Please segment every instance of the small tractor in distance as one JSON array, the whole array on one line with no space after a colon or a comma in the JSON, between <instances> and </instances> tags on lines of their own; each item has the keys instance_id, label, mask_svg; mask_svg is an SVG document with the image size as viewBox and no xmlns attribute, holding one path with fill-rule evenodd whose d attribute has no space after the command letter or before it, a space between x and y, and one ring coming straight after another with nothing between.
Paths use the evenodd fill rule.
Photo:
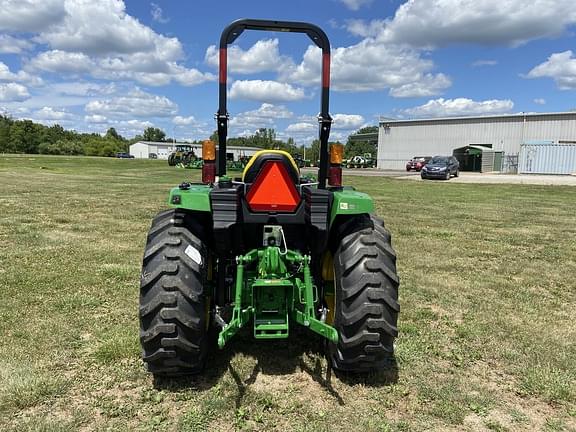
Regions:
<instances>
[{"instance_id":1,"label":"small tractor in distance","mask_svg":"<svg viewBox=\"0 0 576 432\"><path fill-rule=\"evenodd\" d=\"M371 153L365 153L362 155L357 155L350 158L344 161L343 165L347 168L373 168L376 166L376 162Z\"/></svg>"},{"instance_id":2,"label":"small tractor in distance","mask_svg":"<svg viewBox=\"0 0 576 432\"><path fill-rule=\"evenodd\" d=\"M143 360L151 373L158 377L202 373L212 339L222 348L242 329L250 326L255 340L287 339L294 326L305 328L324 339L330 365L337 370L358 373L378 371L391 365L397 331L399 279L390 235L382 220L375 216L373 200L366 194L342 185L343 145L337 144L327 147L332 120L329 113L330 45L327 36L319 27L306 23L243 19L232 23L223 31L220 39L219 108L216 115L220 147L208 140L202 144L202 183L193 184L185 182L170 191L168 202L171 209L159 213L152 222L144 252L140 291L140 336ZM247 29L304 33L322 50L321 109L319 116L320 161L317 181L302 177L291 154L277 150L260 150L248 162L241 178L232 179L226 175L226 142L229 116L227 110L227 47Z\"/></svg>"},{"instance_id":3,"label":"small tractor in distance","mask_svg":"<svg viewBox=\"0 0 576 432\"><path fill-rule=\"evenodd\" d=\"M193 146L187 145L177 144L175 150L169 154L168 158L168 162L169 166L175 166L181 163L185 165L197 159L194 153Z\"/></svg>"}]
</instances>

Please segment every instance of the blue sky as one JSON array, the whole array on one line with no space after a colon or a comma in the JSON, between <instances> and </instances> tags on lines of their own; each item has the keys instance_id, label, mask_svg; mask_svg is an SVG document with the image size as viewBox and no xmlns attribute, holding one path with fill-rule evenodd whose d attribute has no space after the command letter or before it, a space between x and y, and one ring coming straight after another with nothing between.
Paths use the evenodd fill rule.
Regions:
<instances>
[{"instance_id":1,"label":"blue sky","mask_svg":"<svg viewBox=\"0 0 576 432\"><path fill-rule=\"evenodd\" d=\"M111 126L128 138L151 126L159 127L180 139L206 139L215 128L213 116L217 108L217 46L222 28L237 18L250 18L307 21L323 27L332 44L332 77L331 110L334 120L332 139L345 141L348 134L363 126L377 124L378 117L419 118L526 112L551 112L575 110L576 62L573 46L575 41L576 7L575 0L316 0L267 1L101 0L0 0L0 110L16 118L27 118L47 124L59 123L77 131L104 133ZM275 127L279 138L293 137L298 144L307 144L318 135L315 117L319 110L320 53L304 35L246 31L229 50L229 85L230 137L250 134L260 127Z\"/></svg>"}]
</instances>

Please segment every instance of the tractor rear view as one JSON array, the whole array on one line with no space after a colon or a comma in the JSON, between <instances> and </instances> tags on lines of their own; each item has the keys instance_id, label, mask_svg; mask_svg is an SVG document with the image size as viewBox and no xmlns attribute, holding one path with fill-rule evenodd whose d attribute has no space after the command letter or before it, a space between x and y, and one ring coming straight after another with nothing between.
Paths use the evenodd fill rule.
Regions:
<instances>
[{"instance_id":1,"label":"tractor rear view","mask_svg":"<svg viewBox=\"0 0 576 432\"><path fill-rule=\"evenodd\" d=\"M202 151L202 184L183 183L170 191L168 202L171 208L158 214L153 220L144 253L140 295L140 336L144 360L150 372L160 377L203 372L210 339L216 330L218 346L223 349L243 327L251 327L254 338L259 340L286 339L295 326L304 327L324 338L331 367L344 371L367 372L385 368L392 357L399 313L396 256L383 221L375 216L373 200L366 194L342 185L343 145L327 146L332 120L329 114L330 48L328 38L320 28L308 23L253 20L238 20L223 30L220 42L219 107L216 117L220 145L205 140ZM320 161L317 181L312 182L301 177L298 166L290 154L275 150L262 150L253 156L245 167L242 177L234 180L226 175L226 146L228 119L226 94L227 80L227 47L247 29L304 33L322 50L321 110L319 115Z\"/></svg>"}]
</instances>

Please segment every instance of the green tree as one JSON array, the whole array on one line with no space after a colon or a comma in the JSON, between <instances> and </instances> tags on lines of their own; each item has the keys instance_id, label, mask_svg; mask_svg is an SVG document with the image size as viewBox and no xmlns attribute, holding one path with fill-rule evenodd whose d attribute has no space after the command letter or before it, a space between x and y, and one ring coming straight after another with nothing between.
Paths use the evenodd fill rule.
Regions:
<instances>
[{"instance_id":1,"label":"green tree","mask_svg":"<svg viewBox=\"0 0 576 432\"><path fill-rule=\"evenodd\" d=\"M31 120L20 120L14 122L10 129L10 147L12 151L19 153L37 153L42 130L45 126L33 123Z\"/></svg>"},{"instance_id":2,"label":"green tree","mask_svg":"<svg viewBox=\"0 0 576 432\"><path fill-rule=\"evenodd\" d=\"M109 140L117 140L122 141L125 139L120 135L119 135L114 127L110 127L106 133L105 138Z\"/></svg>"},{"instance_id":3,"label":"green tree","mask_svg":"<svg viewBox=\"0 0 576 432\"><path fill-rule=\"evenodd\" d=\"M13 122L13 121L10 117L0 115L0 153L8 153L12 152L10 136L10 128Z\"/></svg>"},{"instance_id":4,"label":"green tree","mask_svg":"<svg viewBox=\"0 0 576 432\"><path fill-rule=\"evenodd\" d=\"M357 155L361 155L365 153L370 153L374 157L376 157L377 149L377 141L371 140L361 140L353 138L354 135L357 135L373 133L378 133L378 126L370 126L359 129L355 133L350 135L345 146L345 157L350 158Z\"/></svg>"},{"instance_id":5,"label":"green tree","mask_svg":"<svg viewBox=\"0 0 576 432\"><path fill-rule=\"evenodd\" d=\"M144 130L143 137L144 142L145 141L158 142L164 142L166 136L165 132L158 128L150 127L149 127Z\"/></svg>"},{"instance_id":6,"label":"green tree","mask_svg":"<svg viewBox=\"0 0 576 432\"><path fill-rule=\"evenodd\" d=\"M315 139L312 143L310 148L307 148L306 153L306 159L309 159L311 163L315 166L316 166L319 160L320 156L320 141L319 139Z\"/></svg>"},{"instance_id":7,"label":"green tree","mask_svg":"<svg viewBox=\"0 0 576 432\"><path fill-rule=\"evenodd\" d=\"M209 139L215 143L217 146L219 142L219 140L218 131L216 130L210 135Z\"/></svg>"}]
</instances>

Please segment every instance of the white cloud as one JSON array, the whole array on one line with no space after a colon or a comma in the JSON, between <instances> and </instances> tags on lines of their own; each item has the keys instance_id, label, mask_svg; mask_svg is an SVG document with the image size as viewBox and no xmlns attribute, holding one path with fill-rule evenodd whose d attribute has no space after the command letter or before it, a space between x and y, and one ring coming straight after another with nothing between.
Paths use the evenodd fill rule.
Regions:
<instances>
[{"instance_id":1,"label":"white cloud","mask_svg":"<svg viewBox=\"0 0 576 432\"><path fill-rule=\"evenodd\" d=\"M81 73L91 71L95 66L92 60L85 54L77 52L67 52L59 50L53 50L40 53L35 57L26 65L26 69L33 71L39 70L57 73Z\"/></svg>"},{"instance_id":2,"label":"white cloud","mask_svg":"<svg viewBox=\"0 0 576 432\"><path fill-rule=\"evenodd\" d=\"M243 129L245 130L252 129L252 130L263 127L275 127L275 119L287 119L293 117L293 113L284 106L282 105L275 105L267 103L263 103L258 109L244 112L238 114L233 116L230 121L230 126L235 128L235 130Z\"/></svg>"},{"instance_id":3,"label":"white cloud","mask_svg":"<svg viewBox=\"0 0 576 432\"><path fill-rule=\"evenodd\" d=\"M94 114L96 115L88 115L84 117L84 121L87 123L94 124L103 124L108 122L108 118L102 115Z\"/></svg>"},{"instance_id":4,"label":"white cloud","mask_svg":"<svg viewBox=\"0 0 576 432\"><path fill-rule=\"evenodd\" d=\"M174 80L182 85L187 86L192 86L200 84L208 81L212 81L216 80L216 76L212 74L208 73L203 73L195 69L188 69L179 65L173 64L172 63L170 71Z\"/></svg>"},{"instance_id":5,"label":"white cloud","mask_svg":"<svg viewBox=\"0 0 576 432\"><path fill-rule=\"evenodd\" d=\"M397 98L420 97L428 97L437 95L447 88L451 86L451 79L444 74L440 73L435 75L431 74L424 74L416 81L410 82L397 87L390 88L390 95Z\"/></svg>"},{"instance_id":6,"label":"white cloud","mask_svg":"<svg viewBox=\"0 0 576 432\"><path fill-rule=\"evenodd\" d=\"M57 73L86 74L98 79L113 80L132 80L150 86L161 86L175 82L185 86L193 86L216 78L213 74L201 72L195 69L189 69L178 63L184 56L182 45L177 38L160 35L125 12L125 3L120 0L61 0L66 12L59 21L40 31L34 40L49 46L50 50L39 54L26 63L27 71L45 71Z\"/></svg>"},{"instance_id":7,"label":"white cloud","mask_svg":"<svg viewBox=\"0 0 576 432\"><path fill-rule=\"evenodd\" d=\"M473 43L482 44L499 44L518 45L534 39L557 36L563 33L568 27L576 22L576 3L572 0L534 0L527 2L523 0L409 0L398 8L393 19L389 20L381 36L382 40L394 43L409 44L419 47L441 46L449 44Z\"/></svg>"},{"instance_id":8,"label":"white cloud","mask_svg":"<svg viewBox=\"0 0 576 432\"><path fill-rule=\"evenodd\" d=\"M362 126L366 122L363 116L355 114L334 114L333 117L333 121L332 128L335 129L347 130L348 129L357 129Z\"/></svg>"},{"instance_id":9,"label":"white cloud","mask_svg":"<svg viewBox=\"0 0 576 432\"><path fill-rule=\"evenodd\" d=\"M363 20L359 19L352 19L347 21L345 27L347 31L353 35L363 37L375 37L382 33L386 25L387 21L378 19L367 22Z\"/></svg>"},{"instance_id":10,"label":"white cloud","mask_svg":"<svg viewBox=\"0 0 576 432\"><path fill-rule=\"evenodd\" d=\"M353 11L357 11L362 7L366 5L370 5L371 4L373 0L340 0L347 8Z\"/></svg>"},{"instance_id":11,"label":"white cloud","mask_svg":"<svg viewBox=\"0 0 576 432\"><path fill-rule=\"evenodd\" d=\"M85 113L102 115L111 118L140 117L167 117L172 116L177 112L178 108L177 104L165 97L151 94L137 88L123 96L114 97L109 99L91 101L85 105Z\"/></svg>"},{"instance_id":12,"label":"white cloud","mask_svg":"<svg viewBox=\"0 0 576 432\"><path fill-rule=\"evenodd\" d=\"M38 77L34 76L24 71L19 71L16 73L11 72L7 65L0 61L0 81L22 82L33 85L40 85L43 81Z\"/></svg>"},{"instance_id":13,"label":"white cloud","mask_svg":"<svg viewBox=\"0 0 576 432\"><path fill-rule=\"evenodd\" d=\"M183 54L180 42L175 38L168 38L158 34L125 12L125 5L123 1L113 0L65 0L64 4L66 13L63 20L52 25L40 34L38 40L48 44L54 49L76 52L81 52L92 55L129 54L144 52L165 60L175 60L181 58Z\"/></svg>"},{"instance_id":14,"label":"white cloud","mask_svg":"<svg viewBox=\"0 0 576 432\"><path fill-rule=\"evenodd\" d=\"M6 34L0 34L0 54L20 54L24 51L32 49L34 45L30 42L22 39L18 39Z\"/></svg>"},{"instance_id":15,"label":"white cloud","mask_svg":"<svg viewBox=\"0 0 576 432\"><path fill-rule=\"evenodd\" d=\"M256 110L248 111L242 114L255 118L263 118L284 119L291 118L294 114L285 107L286 106L280 105L275 105L268 103L264 103Z\"/></svg>"},{"instance_id":16,"label":"white cloud","mask_svg":"<svg viewBox=\"0 0 576 432\"><path fill-rule=\"evenodd\" d=\"M507 113L511 111L515 104L510 100L497 100L475 101L465 98L448 99L438 98L440 99L431 100L420 106L401 111L408 115L416 117L442 117L455 116L478 115L493 115Z\"/></svg>"},{"instance_id":17,"label":"white cloud","mask_svg":"<svg viewBox=\"0 0 576 432\"><path fill-rule=\"evenodd\" d=\"M28 99L30 95L26 87L20 84L14 83L8 83L4 84L0 84L0 102L15 102L22 101Z\"/></svg>"},{"instance_id":18,"label":"white cloud","mask_svg":"<svg viewBox=\"0 0 576 432\"><path fill-rule=\"evenodd\" d=\"M526 75L526 78L541 78L546 77L554 79L559 89L564 90L569 90L576 89L576 60L572 51L568 50L563 52L552 54L546 61L535 67Z\"/></svg>"},{"instance_id":19,"label":"white cloud","mask_svg":"<svg viewBox=\"0 0 576 432\"><path fill-rule=\"evenodd\" d=\"M35 112L33 115L34 118L40 120L63 120L72 118L71 114L65 111L61 111L55 110L51 107L43 107L43 108Z\"/></svg>"},{"instance_id":20,"label":"white cloud","mask_svg":"<svg viewBox=\"0 0 576 432\"><path fill-rule=\"evenodd\" d=\"M363 116L355 114L347 114L337 113L332 116L333 120L332 127L331 140L340 139L346 131L356 130L365 124L365 120ZM310 116L301 116L298 122L290 124L285 130L285 134L297 136L300 139L305 139L307 142L318 137L317 136L319 129L317 118Z\"/></svg>"},{"instance_id":21,"label":"white cloud","mask_svg":"<svg viewBox=\"0 0 576 432\"><path fill-rule=\"evenodd\" d=\"M141 135L146 128L155 126L152 122L139 120L135 119L125 120L94 119L95 116L86 116L84 119L87 124L86 129L96 133L105 134L108 128L114 127L119 134L125 137L132 137L139 134Z\"/></svg>"},{"instance_id":22,"label":"white cloud","mask_svg":"<svg viewBox=\"0 0 576 432\"><path fill-rule=\"evenodd\" d=\"M546 100L542 98L536 98L532 101L535 103L539 105L544 105L546 104Z\"/></svg>"},{"instance_id":23,"label":"white cloud","mask_svg":"<svg viewBox=\"0 0 576 432\"><path fill-rule=\"evenodd\" d=\"M246 51L236 45L229 47L227 51L227 66L230 73L239 73L243 74L252 73L257 73L267 71L279 71L290 62L290 58L280 55L278 45L278 39L271 39L267 40L259 40L250 48ZM219 63L219 49L213 45L208 47L205 56L206 63L214 67L218 67Z\"/></svg>"},{"instance_id":24,"label":"white cloud","mask_svg":"<svg viewBox=\"0 0 576 432\"><path fill-rule=\"evenodd\" d=\"M162 86L174 81L186 86L192 86L217 78L212 74L199 72L195 69L188 69L173 62L163 62L153 57L149 57L144 54L136 54L124 57L108 57L99 59L90 57L85 54L77 52L69 52L58 50L42 52L26 64L26 69L30 71L36 71L40 70L49 72L60 73L79 74L86 73L98 79L113 80L133 80L149 86Z\"/></svg>"},{"instance_id":25,"label":"white cloud","mask_svg":"<svg viewBox=\"0 0 576 432\"><path fill-rule=\"evenodd\" d=\"M66 82L54 83L47 86L52 92L58 95L75 96L83 96L90 97L106 95L111 95L120 91L118 86L114 83L105 84L101 84L93 82L76 82Z\"/></svg>"},{"instance_id":26,"label":"white cloud","mask_svg":"<svg viewBox=\"0 0 576 432\"><path fill-rule=\"evenodd\" d=\"M44 30L50 26L63 20L66 14L64 4L64 0L44 0L40 1L34 0L3 0L0 9L0 31L29 32L36 32Z\"/></svg>"},{"instance_id":27,"label":"white cloud","mask_svg":"<svg viewBox=\"0 0 576 432\"><path fill-rule=\"evenodd\" d=\"M416 50L391 44L383 44L372 38L368 38L355 45L337 48L332 51L331 74L332 89L342 91L371 91L389 88L393 96L404 97L422 94L427 96L440 94L442 90L450 86L450 80L445 74L434 74L430 72L434 68L433 61L422 59ZM304 55L301 63L293 68L285 70L281 75L284 80L293 81L307 85L319 85L321 73L321 49L310 45Z\"/></svg>"},{"instance_id":28,"label":"white cloud","mask_svg":"<svg viewBox=\"0 0 576 432\"><path fill-rule=\"evenodd\" d=\"M194 124L196 121L194 117L194 116L183 117L181 116L177 116L172 119L172 123L178 126L186 126Z\"/></svg>"},{"instance_id":29,"label":"white cloud","mask_svg":"<svg viewBox=\"0 0 576 432\"><path fill-rule=\"evenodd\" d=\"M475 67L490 66L494 66L498 64L499 63L495 60L477 60L472 63L472 66Z\"/></svg>"},{"instance_id":30,"label":"white cloud","mask_svg":"<svg viewBox=\"0 0 576 432\"><path fill-rule=\"evenodd\" d=\"M289 124L285 131L288 133L303 134L307 134L318 131L318 126L310 123L302 122L298 122L300 123Z\"/></svg>"},{"instance_id":31,"label":"white cloud","mask_svg":"<svg viewBox=\"0 0 576 432\"><path fill-rule=\"evenodd\" d=\"M238 80L233 83L229 92L230 99L241 99L265 102L276 102L297 101L305 98L304 90L300 88L294 87L290 84L273 81L257 80Z\"/></svg>"},{"instance_id":32,"label":"white cloud","mask_svg":"<svg viewBox=\"0 0 576 432\"><path fill-rule=\"evenodd\" d=\"M154 21L164 24L168 23L170 20L166 17L163 16L163 11L160 6L154 3L151 3L151 15Z\"/></svg>"},{"instance_id":33,"label":"white cloud","mask_svg":"<svg viewBox=\"0 0 576 432\"><path fill-rule=\"evenodd\" d=\"M148 121L144 121L135 119L130 119L132 120L116 121L115 120L114 124L121 133L125 135L135 135L143 132L146 128L155 126L152 122Z\"/></svg>"}]
</instances>

